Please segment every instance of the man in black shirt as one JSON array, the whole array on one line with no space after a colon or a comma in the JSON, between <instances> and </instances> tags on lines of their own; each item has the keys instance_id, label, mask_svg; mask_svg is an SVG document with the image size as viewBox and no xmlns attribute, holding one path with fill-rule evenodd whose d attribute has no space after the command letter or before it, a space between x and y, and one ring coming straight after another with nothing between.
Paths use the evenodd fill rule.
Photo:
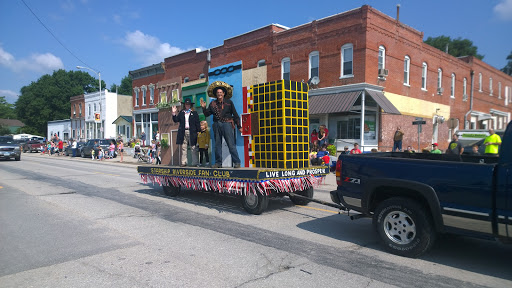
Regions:
<instances>
[{"instance_id":1,"label":"man in black shirt","mask_svg":"<svg viewBox=\"0 0 512 288\"><path fill-rule=\"evenodd\" d=\"M446 154L449 154L462 155L464 149L458 140L458 135L453 133L452 140L449 145L447 151L446 149Z\"/></svg>"},{"instance_id":2,"label":"man in black shirt","mask_svg":"<svg viewBox=\"0 0 512 288\"><path fill-rule=\"evenodd\" d=\"M213 115L213 120L214 122L212 126L215 140L215 162L214 168L218 168L222 167L222 138L224 138L227 144L234 164L234 168L240 168L240 161L235 143L235 135L234 131L235 125L242 133L242 129L240 125L240 119L233 103L230 99L232 96L232 87L226 83L221 81L214 81L208 88L208 95L212 98L218 98L211 102L207 109L206 104L203 99L200 100L201 106L206 117Z\"/></svg>"}]
</instances>

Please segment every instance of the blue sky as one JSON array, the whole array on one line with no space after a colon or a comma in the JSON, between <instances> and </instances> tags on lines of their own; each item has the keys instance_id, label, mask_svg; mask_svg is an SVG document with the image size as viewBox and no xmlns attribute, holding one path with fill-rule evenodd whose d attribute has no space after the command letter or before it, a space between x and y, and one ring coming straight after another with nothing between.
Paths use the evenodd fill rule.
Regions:
<instances>
[{"instance_id":1,"label":"blue sky","mask_svg":"<svg viewBox=\"0 0 512 288\"><path fill-rule=\"evenodd\" d=\"M201 1L147 0L143 1L111 0L107 1L93 0L5 0L0 2L0 96L6 96L9 103L14 103L21 88L58 69L75 70L77 65L86 66L101 72L101 77L106 83L108 88L113 84L120 84L121 79L131 71L161 62L164 58L196 48L205 49L222 45L223 40L273 23L277 23L291 28L306 23L368 4L390 16L396 17L396 4L400 4L400 21L424 33L424 37L445 35L455 38L461 37L471 39L485 57L484 61L499 69L506 65L506 57L512 52L512 0L428 0L362 1L356 0L300 1ZM51 35L27 7L25 3L51 31L59 41ZM92 77L98 78L96 74L91 72Z\"/></svg>"}]
</instances>

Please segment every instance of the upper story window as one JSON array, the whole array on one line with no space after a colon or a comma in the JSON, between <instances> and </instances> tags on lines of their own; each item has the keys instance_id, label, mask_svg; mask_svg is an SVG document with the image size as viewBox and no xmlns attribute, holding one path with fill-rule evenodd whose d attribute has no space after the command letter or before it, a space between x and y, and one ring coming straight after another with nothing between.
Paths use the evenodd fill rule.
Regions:
<instances>
[{"instance_id":1,"label":"upper story window","mask_svg":"<svg viewBox=\"0 0 512 288\"><path fill-rule=\"evenodd\" d=\"M498 85L498 99L501 99L502 97L502 91L501 82L499 82Z\"/></svg>"},{"instance_id":2,"label":"upper story window","mask_svg":"<svg viewBox=\"0 0 512 288\"><path fill-rule=\"evenodd\" d=\"M288 57L281 59L281 78L284 80L290 80L290 58Z\"/></svg>"},{"instance_id":3,"label":"upper story window","mask_svg":"<svg viewBox=\"0 0 512 288\"><path fill-rule=\"evenodd\" d=\"M91 106L89 103L88 108L88 116L91 116Z\"/></svg>"},{"instance_id":4,"label":"upper story window","mask_svg":"<svg viewBox=\"0 0 512 288\"><path fill-rule=\"evenodd\" d=\"M82 114L82 106L80 102L79 104L79 116L83 115Z\"/></svg>"},{"instance_id":5,"label":"upper story window","mask_svg":"<svg viewBox=\"0 0 512 288\"><path fill-rule=\"evenodd\" d=\"M205 74L203 73L202 73L199 75L199 79L204 79L205 78Z\"/></svg>"},{"instance_id":6,"label":"upper story window","mask_svg":"<svg viewBox=\"0 0 512 288\"><path fill-rule=\"evenodd\" d=\"M505 105L508 105L508 103L512 103L512 96L510 92L511 88L509 86L505 86Z\"/></svg>"},{"instance_id":7,"label":"upper story window","mask_svg":"<svg viewBox=\"0 0 512 288\"><path fill-rule=\"evenodd\" d=\"M385 64L385 59L386 55L385 52L385 47L383 46L379 46L378 63L378 69L385 69L386 65Z\"/></svg>"},{"instance_id":8,"label":"upper story window","mask_svg":"<svg viewBox=\"0 0 512 288\"><path fill-rule=\"evenodd\" d=\"M482 73L479 73L479 92L482 92L482 81L483 81L482 77Z\"/></svg>"},{"instance_id":9,"label":"upper story window","mask_svg":"<svg viewBox=\"0 0 512 288\"><path fill-rule=\"evenodd\" d=\"M96 104L95 102L93 108L94 106L94 112L98 111L97 110Z\"/></svg>"},{"instance_id":10,"label":"upper story window","mask_svg":"<svg viewBox=\"0 0 512 288\"><path fill-rule=\"evenodd\" d=\"M98 103L98 109L101 113L102 109L101 106L102 108L101 103L102 102Z\"/></svg>"},{"instance_id":11,"label":"upper story window","mask_svg":"<svg viewBox=\"0 0 512 288\"><path fill-rule=\"evenodd\" d=\"M76 104L73 105L74 109L73 115L76 115Z\"/></svg>"},{"instance_id":12,"label":"upper story window","mask_svg":"<svg viewBox=\"0 0 512 288\"><path fill-rule=\"evenodd\" d=\"M490 96L493 96L493 79L491 78L489 78L489 86Z\"/></svg>"},{"instance_id":13,"label":"upper story window","mask_svg":"<svg viewBox=\"0 0 512 288\"><path fill-rule=\"evenodd\" d=\"M456 77L454 73L452 73L451 76L451 86L450 97L454 98L455 94L455 83Z\"/></svg>"},{"instance_id":14,"label":"upper story window","mask_svg":"<svg viewBox=\"0 0 512 288\"><path fill-rule=\"evenodd\" d=\"M423 62L422 67L422 88L423 90L427 90L427 76L428 66L426 62Z\"/></svg>"},{"instance_id":15,"label":"upper story window","mask_svg":"<svg viewBox=\"0 0 512 288\"><path fill-rule=\"evenodd\" d=\"M467 101L467 78L464 78L463 81L463 101Z\"/></svg>"},{"instance_id":16,"label":"upper story window","mask_svg":"<svg viewBox=\"0 0 512 288\"><path fill-rule=\"evenodd\" d=\"M144 84L141 88L142 92L142 106L146 106L146 94L147 88Z\"/></svg>"},{"instance_id":17,"label":"upper story window","mask_svg":"<svg viewBox=\"0 0 512 288\"><path fill-rule=\"evenodd\" d=\"M311 77L319 76L319 53L318 51L314 51L309 54L309 79L313 78Z\"/></svg>"},{"instance_id":18,"label":"upper story window","mask_svg":"<svg viewBox=\"0 0 512 288\"><path fill-rule=\"evenodd\" d=\"M150 104L154 104L154 88L155 88L154 84L150 84L149 86L150 90Z\"/></svg>"},{"instance_id":19,"label":"upper story window","mask_svg":"<svg viewBox=\"0 0 512 288\"><path fill-rule=\"evenodd\" d=\"M190 81L189 77L185 77L183 80L183 83L188 83Z\"/></svg>"},{"instance_id":20,"label":"upper story window","mask_svg":"<svg viewBox=\"0 0 512 288\"><path fill-rule=\"evenodd\" d=\"M140 92L139 88L134 88L135 96L135 107L138 107L139 105L139 90Z\"/></svg>"},{"instance_id":21,"label":"upper story window","mask_svg":"<svg viewBox=\"0 0 512 288\"><path fill-rule=\"evenodd\" d=\"M404 61L404 85L408 85L409 87L409 80L410 62L410 58L409 56L405 56Z\"/></svg>"},{"instance_id":22,"label":"upper story window","mask_svg":"<svg viewBox=\"0 0 512 288\"><path fill-rule=\"evenodd\" d=\"M438 68L438 72L437 87L437 94L441 95L443 91L442 90L442 78L443 72L441 68Z\"/></svg>"},{"instance_id":23,"label":"upper story window","mask_svg":"<svg viewBox=\"0 0 512 288\"><path fill-rule=\"evenodd\" d=\"M263 58L261 61L260 59L257 63L257 67L259 67L266 66L266 62Z\"/></svg>"},{"instance_id":24,"label":"upper story window","mask_svg":"<svg viewBox=\"0 0 512 288\"><path fill-rule=\"evenodd\" d=\"M346 44L341 47L341 77L349 77L353 76L353 45L351 44Z\"/></svg>"}]
</instances>

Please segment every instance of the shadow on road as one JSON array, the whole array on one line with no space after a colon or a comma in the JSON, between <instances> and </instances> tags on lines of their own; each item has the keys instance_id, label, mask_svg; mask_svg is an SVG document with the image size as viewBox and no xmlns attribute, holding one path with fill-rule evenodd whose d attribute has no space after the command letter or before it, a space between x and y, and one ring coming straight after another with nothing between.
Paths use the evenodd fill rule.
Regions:
<instances>
[{"instance_id":1,"label":"shadow on road","mask_svg":"<svg viewBox=\"0 0 512 288\"><path fill-rule=\"evenodd\" d=\"M510 264L510 259L512 259L512 245L505 245L498 242L477 239L455 235L444 234L439 236L434 246L428 253L420 257L421 260L495 277L508 280L512 280L512 270ZM385 251L384 247L380 242L379 235L374 231L371 219L365 218L353 221L344 215L333 215L328 217L320 218L299 224L298 227L302 229L339 240L353 243L357 245L381 251Z\"/></svg>"},{"instance_id":2,"label":"shadow on road","mask_svg":"<svg viewBox=\"0 0 512 288\"><path fill-rule=\"evenodd\" d=\"M216 210L220 213L230 213L242 215L248 215L248 212L245 211L242 206L242 201L240 196L231 194L208 191L199 191L187 189L182 189L179 195L175 197L166 196L163 191L163 188L157 185L149 184L143 184L149 189L137 190L135 192L163 198L171 199L178 202L191 204ZM283 208L288 208L295 205L290 201L284 201L285 198L276 197L270 199L267 209L262 213L269 214L281 212Z\"/></svg>"}]
</instances>

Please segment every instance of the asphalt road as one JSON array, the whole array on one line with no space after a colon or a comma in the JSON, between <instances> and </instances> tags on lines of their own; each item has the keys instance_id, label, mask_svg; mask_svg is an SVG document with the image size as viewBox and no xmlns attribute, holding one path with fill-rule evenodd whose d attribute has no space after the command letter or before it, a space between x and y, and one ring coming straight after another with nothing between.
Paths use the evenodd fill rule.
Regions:
<instances>
[{"instance_id":1,"label":"asphalt road","mask_svg":"<svg viewBox=\"0 0 512 288\"><path fill-rule=\"evenodd\" d=\"M271 200L268 210L261 215L249 215L243 209L237 197L185 190L178 199L162 195L160 187L142 184L137 174L135 165L65 157L50 157L26 153L20 161L0 161L0 287L392 287L512 287L512 270L510 266L512 247L493 242L453 236L442 236L430 253L419 259L411 259L391 255L383 251L369 219L352 221L332 208L312 203L307 206L295 206L286 198ZM316 197L328 200L328 192L332 187L327 183L315 190Z\"/></svg>"}]
</instances>

